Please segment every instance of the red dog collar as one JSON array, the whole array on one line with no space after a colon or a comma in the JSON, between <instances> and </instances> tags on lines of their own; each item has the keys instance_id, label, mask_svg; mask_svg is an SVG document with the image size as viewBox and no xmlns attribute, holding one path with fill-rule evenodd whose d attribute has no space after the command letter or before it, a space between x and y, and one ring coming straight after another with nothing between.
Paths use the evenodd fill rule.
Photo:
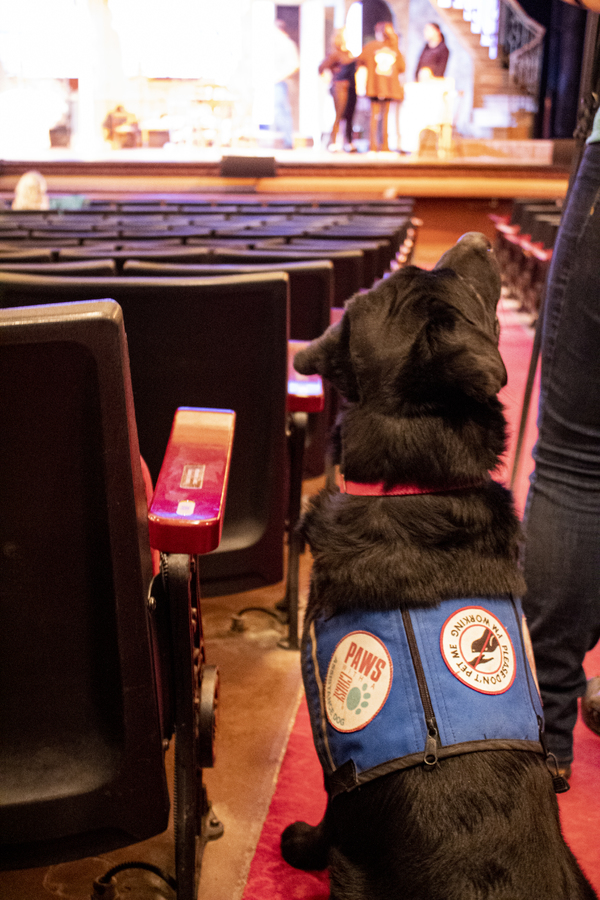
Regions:
<instances>
[{"instance_id":1,"label":"red dog collar","mask_svg":"<svg viewBox=\"0 0 600 900\"><path fill-rule=\"evenodd\" d=\"M366 483L351 481L347 481L341 473L338 480L338 485L341 493L359 496L399 496L418 495L436 493L444 493L451 490L458 490L481 486L482 482L476 484L464 485L457 488L427 488L409 484L402 484L394 485L386 490L384 482Z\"/></svg>"}]
</instances>

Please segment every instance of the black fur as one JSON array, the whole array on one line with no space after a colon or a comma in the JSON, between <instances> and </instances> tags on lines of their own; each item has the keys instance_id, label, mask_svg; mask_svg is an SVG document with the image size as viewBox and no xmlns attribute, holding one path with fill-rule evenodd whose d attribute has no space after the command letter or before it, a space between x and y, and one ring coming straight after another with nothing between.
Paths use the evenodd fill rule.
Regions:
<instances>
[{"instance_id":1,"label":"black fur","mask_svg":"<svg viewBox=\"0 0 600 900\"><path fill-rule=\"evenodd\" d=\"M436 605L442 598L521 595L525 587L516 561L520 530L510 493L489 478L505 446L505 420L497 394L507 377L498 349L498 325L495 312L500 290L499 270L486 237L474 233L463 236L430 273L410 266L348 302L342 320L296 356L296 369L306 374L318 372L335 384L345 402L336 428L341 470L350 481L414 484L441 492L399 497L359 497L325 490L312 502L302 525L314 558L305 629L320 612ZM296 822L282 833L282 855L291 865L304 869L329 867L331 896L335 900L566 900L596 897L561 836L551 777L542 756L522 751L486 751L440 760L431 772L420 766L390 774L332 799L319 827Z\"/></svg>"}]
</instances>

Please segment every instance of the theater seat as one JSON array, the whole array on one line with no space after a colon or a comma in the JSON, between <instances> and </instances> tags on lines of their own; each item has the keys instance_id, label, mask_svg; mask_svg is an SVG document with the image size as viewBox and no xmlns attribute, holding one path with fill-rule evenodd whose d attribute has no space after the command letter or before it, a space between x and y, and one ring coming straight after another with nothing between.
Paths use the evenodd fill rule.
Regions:
<instances>
[{"instance_id":1,"label":"theater seat","mask_svg":"<svg viewBox=\"0 0 600 900\"><path fill-rule=\"evenodd\" d=\"M214 549L219 540L233 435L233 413L198 409L178 409L149 512L142 476L122 310L114 301L98 301L0 310L0 380L11 389L1 391L2 457L0 468L0 721L0 864L3 869L28 868L101 855L167 830L170 803L164 759L170 740L175 737L175 869L178 900L196 900L202 846L222 830L214 820L202 782L202 767L212 765L218 672L205 663L198 585L199 554ZM160 573L153 580L150 543L163 554Z\"/></svg>"},{"instance_id":2,"label":"theater seat","mask_svg":"<svg viewBox=\"0 0 600 900\"><path fill-rule=\"evenodd\" d=\"M334 265L328 260L282 261L258 264L205 264L201 265L169 263L132 259L123 264L123 275L130 277L206 277L280 271L288 273L290 288L290 338L296 340L311 340L319 336L328 327L330 312L334 298Z\"/></svg>"},{"instance_id":3,"label":"theater seat","mask_svg":"<svg viewBox=\"0 0 600 900\"><path fill-rule=\"evenodd\" d=\"M0 255L0 271L28 274L86 277L109 277L117 274L116 266L113 260L109 259L103 260L87 260L68 262L6 262Z\"/></svg>"},{"instance_id":4,"label":"theater seat","mask_svg":"<svg viewBox=\"0 0 600 900\"><path fill-rule=\"evenodd\" d=\"M239 592L277 583L284 578L284 544L286 501L286 409L288 312L288 278L281 272L211 278L60 278L0 272L0 308L107 298L115 299L122 308L126 328L140 448L154 480L158 476L175 409L180 405L228 408L236 410L236 439L221 546L205 559L201 575L203 594L212 596Z\"/></svg>"}]
</instances>

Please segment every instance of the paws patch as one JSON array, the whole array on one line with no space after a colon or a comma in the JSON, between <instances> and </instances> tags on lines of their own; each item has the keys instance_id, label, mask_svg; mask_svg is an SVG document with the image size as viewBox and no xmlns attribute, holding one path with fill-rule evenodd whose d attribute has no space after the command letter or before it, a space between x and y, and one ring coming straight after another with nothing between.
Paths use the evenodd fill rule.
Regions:
<instances>
[{"instance_id":1,"label":"paws patch","mask_svg":"<svg viewBox=\"0 0 600 900\"><path fill-rule=\"evenodd\" d=\"M470 688L485 694L500 694L505 692L512 686L516 673L516 657L510 637L499 619L482 607L467 607L456 611L447 619L442 628L440 638L440 648L444 661L453 675Z\"/></svg>"},{"instance_id":2,"label":"paws patch","mask_svg":"<svg viewBox=\"0 0 600 900\"><path fill-rule=\"evenodd\" d=\"M346 733L360 730L368 725L383 708L390 691L393 673L392 659L386 647L380 639L368 632L357 631L347 634L337 645L329 663L325 684L325 708L328 721L337 731Z\"/></svg>"}]
</instances>

